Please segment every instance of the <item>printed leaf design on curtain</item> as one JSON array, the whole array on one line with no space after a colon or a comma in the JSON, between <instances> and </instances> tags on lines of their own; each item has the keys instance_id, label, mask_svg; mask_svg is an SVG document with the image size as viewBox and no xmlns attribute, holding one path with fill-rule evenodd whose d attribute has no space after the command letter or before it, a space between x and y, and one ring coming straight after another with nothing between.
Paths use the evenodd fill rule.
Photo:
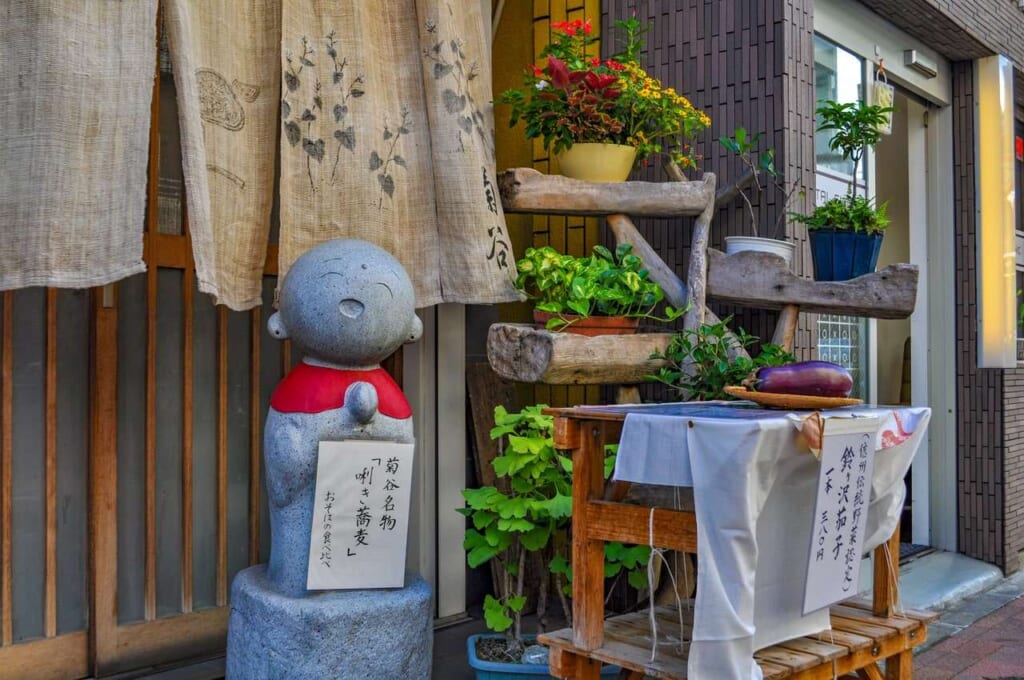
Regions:
<instances>
[{"instance_id":1,"label":"printed leaf design on curtain","mask_svg":"<svg viewBox=\"0 0 1024 680\"><path fill-rule=\"evenodd\" d=\"M379 244L397 256L413 279L419 307L444 302L498 302L519 299L513 287L514 262L493 180L495 175L488 50L479 3L460 4L458 15L444 3L445 21L438 21L438 1L397 0L384 3L339 3L326 0L283 0L282 25L281 243L280 270L283 274L298 255L322 240L341 237L360 238ZM425 29L428 21L435 27L431 35Z\"/></svg>"},{"instance_id":2,"label":"printed leaf design on curtain","mask_svg":"<svg viewBox=\"0 0 1024 680\"><path fill-rule=\"evenodd\" d=\"M144 270L142 226L145 216L150 111L156 56L156 0L49 0L45 2L5 2L0 13L0 59L4 72L0 84L0 158L4 164L0 176L0 289L42 286L82 288L107 284Z\"/></svg>"},{"instance_id":3,"label":"printed leaf design on curtain","mask_svg":"<svg viewBox=\"0 0 1024 680\"><path fill-rule=\"evenodd\" d=\"M279 57L281 1L243 2L236 0L166 0L162 3L175 80L182 139L182 160L188 204L189 223L199 289L213 295L217 301L239 311L261 304L263 271L269 234L274 184L275 143L281 72ZM294 132L286 126L284 137L291 141Z\"/></svg>"},{"instance_id":4,"label":"printed leaf design on curtain","mask_svg":"<svg viewBox=\"0 0 1024 680\"><path fill-rule=\"evenodd\" d=\"M471 281L486 278L491 284L487 294L491 301L517 299L517 295L508 289L515 276L514 256L494 182L495 172L494 131L489 50L483 18L474 3L454 3L438 0L417 0L416 4L421 22L420 33L426 96L432 133L435 180L439 196L452 184L459 183L466 190L438 204L440 233L443 242L462 242L466 248L444 250L441 272L445 300L471 301L480 293L467 286ZM464 271L474 271L474 277L462 276Z\"/></svg>"}]
</instances>

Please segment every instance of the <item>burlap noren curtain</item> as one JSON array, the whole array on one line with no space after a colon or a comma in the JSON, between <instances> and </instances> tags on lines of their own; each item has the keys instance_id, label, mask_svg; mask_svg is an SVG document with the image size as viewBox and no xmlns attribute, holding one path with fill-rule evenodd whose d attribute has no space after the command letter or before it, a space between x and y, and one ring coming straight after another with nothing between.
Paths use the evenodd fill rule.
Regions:
<instances>
[{"instance_id":1,"label":"burlap noren curtain","mask_svg":"<svg viewBox=\"0 0 1024 680\"><path fill-rule=\"evenodd\" d=\"M280 89L280 0L163 0L162 5L176 87L189 222L199 289L232 309L241 310L259 306L272 208Z\"/></svg>"},{"instance_id":2,"label":"burlap noren curtain","mask_svg":"<svg viewBox=\"0 0 1024 680\"><path fill-rule=\"evenodd\" d=\"M163 0L164 16L177 90L190 227L200 289L236 310L259 305L273 194L276 141L280 136L281 274L304 250L328 238L360 237L383 245L402 261L414 281L419 307L443 302L484 303L514 300L514 260L496 187L489 54L480 3L475 0L385 0L365 2L326 0ZM81 287L107 283L145 269L141 259L155 43L156 0L11 0L0 12L0 60L6 77L0 80L0 154L8 170L0 175L0 219L5 236L0 255L0 288L42 285Z\"/></svg>"},{"instance_id":3,"label":"burlap noren curtain","mask_svg":"<svg viewBox=\"0 0 1024 680\"><path fill-rule=\"evenodd\" d=\"M155 61L156 0L6 0L0 4L0 210L0 290L30 286L85 287L102 285L144 270L143 243L151 100Z\"/></svg>"},{"instance_id":4,"label":"burlap noren curtain","mask_svg":"<svg viewBox=\"0 0 1024 680\"><path fill-rule=\"evenodd\" d=\"M280 271L282 275L302 252L325 239L344 237L361 238L377 243L397 256L414 282L418 308L443 302L490 303L519 299L513 286L514 260L495 181L489 50L479 0L380 0L372 2L338 2L331 0L282 0L281 195Z\"/></svg>"}]
</instances>

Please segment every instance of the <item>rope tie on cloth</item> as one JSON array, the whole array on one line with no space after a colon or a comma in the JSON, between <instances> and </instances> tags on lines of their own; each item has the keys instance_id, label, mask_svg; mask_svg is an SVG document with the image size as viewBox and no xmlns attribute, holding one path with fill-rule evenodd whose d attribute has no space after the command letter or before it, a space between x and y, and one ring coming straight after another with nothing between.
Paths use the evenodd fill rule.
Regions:
<instances>
[{"instance_id":1,"label":"rope tie on cloth","mask_svg":"<svg viewBox=\"0 0 1024 680\"><path fill-rule=\"evenodd\" d=\"M648 581L649 585L655 583L655 559L659 560L663 563L670 578L679 616L679 652L683 653L686 642L684 632L684 617L677 583L674 572L665 556L665 550L654 546L654 528L653 524L655 508L651 507L649 511L649 530L648 543L651 550L648 561L647 570ZM650 662L654 662L656 658L658 642L657 622L655 608L655 592L650 592L648 612L652 635L652 642ZM684 588L687 594L689 593L689 584L688 571L684 560L683 567ZM687 611L690 612L690 601L687 597ZM678 496L675 504L678 508Z\"/></svg>"}]
</instances>

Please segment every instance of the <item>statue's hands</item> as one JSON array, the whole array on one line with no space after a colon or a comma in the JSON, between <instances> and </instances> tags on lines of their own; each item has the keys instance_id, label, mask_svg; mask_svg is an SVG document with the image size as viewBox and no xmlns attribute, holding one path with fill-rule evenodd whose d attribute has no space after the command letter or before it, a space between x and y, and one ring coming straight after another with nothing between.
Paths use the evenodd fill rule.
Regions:
<instances>
[{"instance_id":1,"label":"statue's hands","mask_svg":"<svg viewBox=\"0 0 1024 680\"><path fill-rule=\"evenodd\" d=\"M346 391L344 408L350 412L355 420L361 424L368 424L378 412L378 396L376 390L369 382L354 382Z\"/></svg>"}]
</instances>

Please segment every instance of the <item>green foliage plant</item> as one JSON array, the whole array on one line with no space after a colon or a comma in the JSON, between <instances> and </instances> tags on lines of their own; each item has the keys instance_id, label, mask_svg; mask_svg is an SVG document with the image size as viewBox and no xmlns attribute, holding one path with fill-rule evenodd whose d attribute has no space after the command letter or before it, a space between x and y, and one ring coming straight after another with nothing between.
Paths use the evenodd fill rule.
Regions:
<instances>
[{"instance_id":1,"label":"green foliage plant","mask_svg":"<svg viewBox=\"0 0 1024 680\"><path fill-rule=\"evenodd\" d=\"M549 330L560 330L574 321L564 315L573 315L583 318L595 315L645 318L660 321L672 321L683 313L670 307L666 308L664 317L657 316L654 311L664 300L664 291L656 282L652 281L640 258L633 253L630 244L620 244L613 253L604 246L594 246L591 256L577 257L560 253L549 246L527 249L523 258L517 262L518 274L515 285L532 299L536 310L559 315L547 322Z\"/></svg>"},{"instance_id":2,"label":"green foliage plant","mask_svg":"<svg viewBox=\"0 0 1024 680\"><path fill-rule=\"evenodd\" d=\"M639 62L643 47L643 35L648 29L636 17L616 22L616 29L626 37L623 50L611 58L603 60L598 56L590 20L578 20L552 23L552 42L540 53L544 63L530 66L524 73L522 89L509 89L498 96L497 101L511 106L510 127L523 121L527 138L542 138L545 146L557 154L577 143L614 143L635 146L639 162L656 153L665 153L683 168L693 168L696 162L689 140L710 125L710 119L674 90L648 75Z\"/></svg>"},{"instance_id":3,"label":"green foliage plant","mask_svg":"<svg viewBox=\"0 0 1024 680\"><path fill-rule=\"evenodd\" d=\"M857 194L857 179L861 160L866 149L877 144L881 137L879 127L884 124L894 108L866 104L862 101L841 103L830 100L820 102L816 112L820 120L819 131L832 131L829 148L840 153L844 159L853 160L853 179L848 196L831 198L809 215L793 214L794 219L806 225L808 229L825 229L850 230L871 234L882 233L889 223L885 203L876 205L872 199Z\"/></svg>"},{"instance_id":4,"label":"green foliage plant","mask_svg":"<svg viewBox=\"0 0 1024 680\"><path fill-rule=\"evenodd\" d=\"M490 486L462 491L467 506L457 510L469 519L464 542L468 565L473 568L496 560L504 582L503 597L486 596L483 609L486 625L493 631L507 633L510 657L522 647L521 615L527 603L524 580L528 555L538 555L554 578L566 619L571 621L571 610L565 598L570 594L571 567L572 459L553 447L553 417L543 414L546 405L534 405L512 414L500 405L495 410L495 426L490 433L492 439L502 439L506 444L492 464L502 487ZM646 565L650 553L648 547L608 543L606 547L606 576L625 575L634 588L646 587ZM614 467L614 451L609 447L604 463L604 478L609 478Z\"/></svg>"},{"instance_id":5,"label":"green foliage plant","mask_svg":"<svg viewBox=\"0 0 1024 680\"><path fill-rule=\"evenodd\" d=\"M785 208L796 189L796 185L787 189L784 179L775 166L775 151L773 147L757 152L761 136L760 132L750 136L745 128L739 127L734 131L733 136L720 136L718 142L727 150L737 155L741 163L751 176L750 183L740 188L738 194L742 198L751 221L753 235L774 239L784 238L783 221L786 214ZM753 205L753 199L765 195L770 189L779 192L783 197L783 205L777 218L771 228L763 230L759 228L758 214Z\"/></svg>"},{"instance_id":6,"label":"green foliage plant","mask_svg":"<svg viewBox=\"0 0 1024 680\"><path fill-rule=\"evenodd\" d=\"M795 361L795 357L778 345L763 344L759 355L752 358L730 356L730 348L736 344L746 349L758 342L757 338L744 332L742 328L736 331L734 340L729 337L728 324L733 318L728 317L713 324L703 324L695 329L684 329L674 334L666 350L652 354L651 358L665 361L667 365L661 368L657 374L646 376L650 380L660 382L679 392L682 399L701 401L734 398L724 392L724 386L739 385L753 372L762 367L783 365Z\"/></svg>"},{"instance_id":7,"label":"green foliage plant","mask_svg":"<svg viewBox=\"0 0 1024 680\"><path fill-rule=\"evenodd\" d=\"M848 195L840 197L833 197L820 206L810 215L793 214L794 219L806 225L807 229L829 229L846 230L871 234L883 233L889 223L887 212L887 203L876 205L873 199L863 196Z\"/></svg>"}]
</instances>

